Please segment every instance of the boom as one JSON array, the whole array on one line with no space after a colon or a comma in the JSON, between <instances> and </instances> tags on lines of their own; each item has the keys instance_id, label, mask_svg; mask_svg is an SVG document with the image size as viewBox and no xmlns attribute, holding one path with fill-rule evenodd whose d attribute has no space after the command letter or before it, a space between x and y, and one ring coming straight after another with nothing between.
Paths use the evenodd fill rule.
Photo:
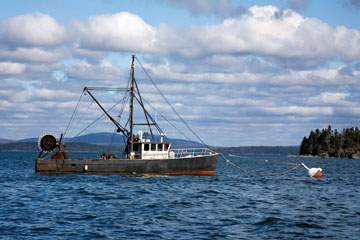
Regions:
<instances>
[{"instance_id":1,"label":"boom","mask_svg":"<svg viewBox=\"0 0 360 240\"><path fill-rule=\"evenodd\" d=\"M115 125L117 128L117 132L122 132L124 136L128 138L129 139L131 135L127 129L126 129L118 122L112 117L108 114L108 113L97 100L91 93L89 90L89 88L85 87L84 89L94 101L106 115Z\"/></svg>"}]
</instances>

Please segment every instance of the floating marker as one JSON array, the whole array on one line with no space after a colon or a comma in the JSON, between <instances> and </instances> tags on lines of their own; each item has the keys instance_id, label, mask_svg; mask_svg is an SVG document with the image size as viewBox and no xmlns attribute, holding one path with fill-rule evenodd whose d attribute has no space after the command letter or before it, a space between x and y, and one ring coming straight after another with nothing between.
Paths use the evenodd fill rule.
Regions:
<instances>
[{"instance_id":1,"label":"floating marker","mask_svg":"<svg viewBox=\"0 0 360 240\"><path fill-rule=\"evenodd\" d=\"M304 167L304 168L308 170L308 173L310 177L315 178L322 178L322 169L320 168L310 168L310 169L303 163L300 164Z\"/></svg>"}]
</instances>

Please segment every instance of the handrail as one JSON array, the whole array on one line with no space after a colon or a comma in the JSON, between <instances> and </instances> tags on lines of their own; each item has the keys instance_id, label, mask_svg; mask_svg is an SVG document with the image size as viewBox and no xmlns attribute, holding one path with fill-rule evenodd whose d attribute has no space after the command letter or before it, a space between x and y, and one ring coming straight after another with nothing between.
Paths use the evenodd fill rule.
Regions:
<instances>
[{"instance_id":1,"label":"handrail","mask_svg":"<svg viewBox=\"0 0 360 240\"><path fill-rule=\"evenodd\" d=\"M175 157L190 157L199 156L203 156L215 154L217 153L208 148L182 148L180 149L171 149L172 153L173 151L175 155Z\"/></svg>"}]
</instances>

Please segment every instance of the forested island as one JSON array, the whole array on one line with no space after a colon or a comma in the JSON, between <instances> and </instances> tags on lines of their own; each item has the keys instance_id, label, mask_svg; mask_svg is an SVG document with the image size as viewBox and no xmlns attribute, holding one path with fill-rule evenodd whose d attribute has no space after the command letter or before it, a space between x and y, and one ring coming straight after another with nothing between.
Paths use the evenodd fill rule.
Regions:
<instances>
[{"instance_id":1,"label":"forested island","mask_svg":"<svg viewBox=\"0 0 360 240\"><path fill-rule=\"evenodd\" d=\"M330 125L328 127L321 130L317 129L315 131L311 131L308 137L304 137L301 143L300 150L300 155L305 156L329 157L344 158L360 158L360 131L358 127L346 128L341 131L340 133L337 129L333 130Z\"/></svg>"}]
</instances>

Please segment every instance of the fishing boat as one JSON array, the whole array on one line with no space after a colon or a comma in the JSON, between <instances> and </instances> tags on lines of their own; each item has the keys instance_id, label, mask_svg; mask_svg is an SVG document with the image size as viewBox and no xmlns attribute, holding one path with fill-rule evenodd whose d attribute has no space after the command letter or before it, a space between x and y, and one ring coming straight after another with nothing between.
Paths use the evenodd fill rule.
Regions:
<instances>
[{"instance_id":1,"label":"fishing boat","mask_svg":"<svg viewBox=\"0 0 360 240\"><path fill-rule=\"evenodd\" d=\"M132 54L132 60L128 87L119 89L129 94L128 100L129 112L129 117L125 125L121 125L104 107L94 96L91 92L99 88L84 87L83 93L91 98L106 116L115 126L117 132L122 134L125 140L125 148L122 157L118 157L112 152L99 153L99 157L95 159L88 159L82 158L70 159L65 146L63 134L58 139L55 134L47 133L39 137L38 144L40 152L36 160L35 173L58 174L85 173L86 174L154 174L177 175L213 175L217 166L220 154L213 151L204 144L202 148L194 148L172 149L172 143L158 125L154 119L146 109L135 78L135 64L136 56ZM135 103L142 109L147 123L134 122L134 111ZM144 126L148 129L150 133L140 130L136 131L135 127ZM155 85L161 96L170 104L160 90ZM176 113L185 124L184 121L174 108L170 106ZM160 135L155 135L154 128L158 131ZM149 77L148 73L145 74Z\"/></svg>"}]
</instances>

